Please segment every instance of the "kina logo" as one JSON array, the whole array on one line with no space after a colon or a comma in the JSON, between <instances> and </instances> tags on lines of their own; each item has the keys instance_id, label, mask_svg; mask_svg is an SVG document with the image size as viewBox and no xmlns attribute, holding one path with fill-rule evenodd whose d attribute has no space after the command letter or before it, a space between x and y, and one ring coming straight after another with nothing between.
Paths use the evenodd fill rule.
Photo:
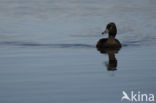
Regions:
<instances>
[{"instance_id":1,"label":"kina logo","mask_svg":"<svg viewBox=\"0 0 156 103\"><path fill-rule=\"evenodd\" d=\"M142 93L139 91L137 92L131 91L129 94L124 91L122 91L123 96L121 97L121 101L127 100L133 102L141 102L145 101L146 102L154 102L154 94L151 93L147 94L146 93Z\"/></svg>"}]
</instances>

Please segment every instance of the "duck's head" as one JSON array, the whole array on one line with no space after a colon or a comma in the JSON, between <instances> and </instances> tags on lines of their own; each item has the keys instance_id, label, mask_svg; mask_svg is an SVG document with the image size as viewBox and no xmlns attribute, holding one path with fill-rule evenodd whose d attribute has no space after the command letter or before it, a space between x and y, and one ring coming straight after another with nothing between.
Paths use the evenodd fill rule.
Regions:
<instances>
[{"instance_id":1,"label":"duck's head","mask_svg":"<svg viewBox=\"0 0 156 103\"><path fill-rule=\"evenodd\" d=\"M104 32L101 33L103 34L108 33L110 35L108 36L112 36L115 37L117 33L117 29L115 23L111 22L109 24L108 23Z\"/></svg>"}]
</instances>

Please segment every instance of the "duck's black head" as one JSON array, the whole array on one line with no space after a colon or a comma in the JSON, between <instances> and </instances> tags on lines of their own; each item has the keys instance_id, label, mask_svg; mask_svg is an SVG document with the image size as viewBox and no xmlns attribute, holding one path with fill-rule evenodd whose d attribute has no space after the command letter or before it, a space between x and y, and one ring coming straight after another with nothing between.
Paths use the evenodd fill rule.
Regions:
<instances>
[{"instance_id":1,"label":"duck's black head","mask_svg":"<svg viewBox=\"0 0 156 103\"><path fill-rule=\"evenodd\" d=\"M115 23L111 22L112 23L107 24L106 28L104 32L101 33L103 34L108 33L110 37L111 36L115 37L117 33L117 29Z\"/></svg>"}]
</instances>

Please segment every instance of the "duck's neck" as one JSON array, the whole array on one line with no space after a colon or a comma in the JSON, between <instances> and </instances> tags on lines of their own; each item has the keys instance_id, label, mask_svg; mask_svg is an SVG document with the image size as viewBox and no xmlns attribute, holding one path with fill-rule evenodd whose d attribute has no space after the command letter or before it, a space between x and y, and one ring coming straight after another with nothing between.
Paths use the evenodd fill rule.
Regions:
<instances>
[{"instance_id":1,"label":"duck's neck","mask_svg":"<svg viewBox=\"0 0 156 103\"><path fill-rule=\"evenodd\" d=\"M110 35L109 34L108 39L113 40L115 40L115 37Z\"/></svg>"},{"instance_id":2,"label":"duck's neck","mask_svg":"<svg viewBox=\"0 0 156 103\"><path fill-rule=\"evenodd\" d=\"M109 35L108 39L108 43L113 44L115 43L115 37L110 35Z\"/></svg>"}]
</instances>

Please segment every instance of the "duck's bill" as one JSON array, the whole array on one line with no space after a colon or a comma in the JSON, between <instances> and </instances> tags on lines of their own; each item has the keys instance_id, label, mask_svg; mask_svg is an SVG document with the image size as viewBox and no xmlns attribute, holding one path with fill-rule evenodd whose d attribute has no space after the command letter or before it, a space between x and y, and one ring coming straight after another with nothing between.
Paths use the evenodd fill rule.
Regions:
<instances>
[{"instance_id":1,"label":"duck's bill","mask_svg":"<svg viewBox=\"0 0 156 103\"><path fill-rule=\"evenodd\" d=\"M108 33L108 29L105 30L105 31L100 34L104 34Z\"/></svg>"}]
</instances>

